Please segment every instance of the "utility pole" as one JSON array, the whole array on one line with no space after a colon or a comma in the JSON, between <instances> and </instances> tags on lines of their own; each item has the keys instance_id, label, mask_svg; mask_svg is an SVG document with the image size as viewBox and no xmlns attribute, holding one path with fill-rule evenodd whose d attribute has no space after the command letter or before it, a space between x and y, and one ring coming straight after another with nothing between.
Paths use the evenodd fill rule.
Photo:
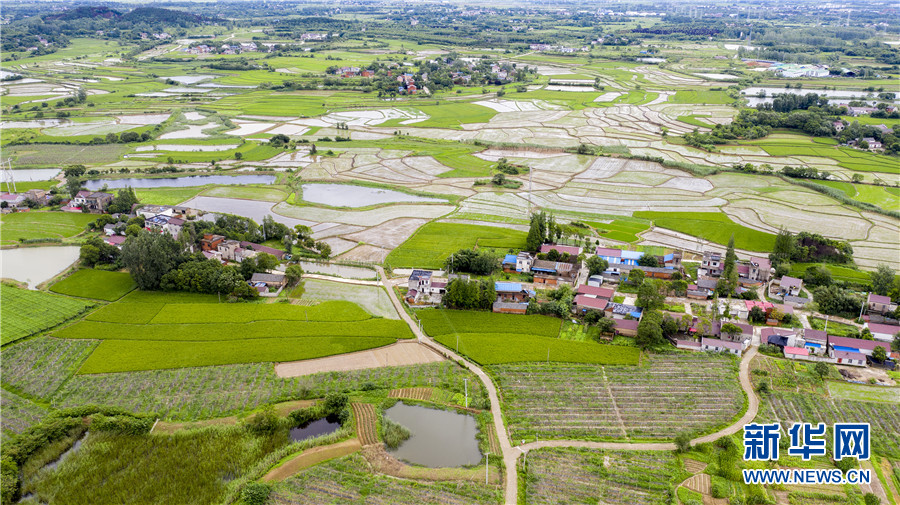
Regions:
<instances>
[{"instance_id":1,"label":"utility pole","mask_svg":"<svg viewBox=\"0 0 900 505\"><path fill-rule=\"evenodd\" d=\"M858 319L861 319L863 314L863 310L864 310L867 304L870 294L870 292L867 292L867 296L861 305L860 315L859 315Z\"/></svg>"},{"instance_id":2,"label":"utility pole","mask_svg":"<svg viewBox=\"0 0 900 505\"><path fill-rule=\"evenodd\" d=\"M828 320L829 316L827 314L825 320L825 324L824 331L826 332L826 336L827 336L827 332Z\"/></svg>"},{"instance_id":3,"label":"utility pole","mask_svg":"<svg viewBox=\"0 0 900 505\"><path fill-rule=\"evenodd\" d=\"M489 451L486 455L485 478L485 483L487 486L488 482L488 463L490 454Z\"/></svg>"},{"instance_id":4,"label":"utility pole","mask_svg":"<svg viewBox=\"0 0 900 505\"><path fill-rule=\"evenodd\" d=\"M464 378L465 388L465 407L468 408L468 404L467 385L467 378Z\"/></svg>"}]
</instances>

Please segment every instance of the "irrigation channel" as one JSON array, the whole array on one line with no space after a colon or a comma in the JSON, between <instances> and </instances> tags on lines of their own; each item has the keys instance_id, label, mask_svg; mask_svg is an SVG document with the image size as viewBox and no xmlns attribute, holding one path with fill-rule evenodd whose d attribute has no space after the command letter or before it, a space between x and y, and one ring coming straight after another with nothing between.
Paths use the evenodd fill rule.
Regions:
<instances>
[{"instance_id":1,"label":"irrigation channel","mask_svg":"<svg viewBox=\"0 0 900 505\"><path fill-rule=\"evenodd\" d=\"M558 440L534 442L513 447L503 423L503 419L496 387L487 374L477 365L439 344L419 330L418 326L404 309L387 279L384 269L380 266L375 266L380 279L397 311L413 332L419 342L432 348L445 357L463 364L481 380L488 394L493 420L500 444L506 471L505 480L505 504L516 505L518 501L517 461L519 456L525 454L531 450L548 447L569 447L603 449L610 450L671 451L675 449L674 443L591 442L574 440ZM759 400L752 388L749 371L751 361L757 353L758 335L753 338L753 346L745 352L740 364L739 378L741 386L748 398L748 408L744 415L734 423L712 434L691 440L692 444L706 443L737 432L757 416L759 405Z\"/></svg>"}]
</instances>

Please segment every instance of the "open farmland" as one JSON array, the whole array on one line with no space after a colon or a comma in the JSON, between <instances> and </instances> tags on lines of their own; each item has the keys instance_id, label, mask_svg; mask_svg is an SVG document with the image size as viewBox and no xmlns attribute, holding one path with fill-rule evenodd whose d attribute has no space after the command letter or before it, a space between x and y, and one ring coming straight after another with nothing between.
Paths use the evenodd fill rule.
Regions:
<instances>
[{"instance_id":1,"label":"open farmland","mask_svg":"<svg viewBox=\"0 0 900 505\"><path fill-rule=\"evenodd\" d=\"M48 413L47 409L29 400L4 389L0 389L0 409L3 413L2 433L0 433L0 437L4 442L9 434L20 434L32 425L37 423L43 419Z\"/></svg>"},{"instance_id":2,"label":"open farmland","mask_svg":"<svg viewBox=\"0 0 900 505\"><path fill-rule=\"evenodd\" d=\"M737 362L729 357L690 355L653 355L648 366L633 367L538 363L497 365L489 368L498 383L512 439L548 438L606 439L670 439L681 433L696 435L709 432L730 422L743 411L744 397L737 379Z\"/></svg>"},{"instance_id":3,"label":"open farmland","mask_svg":"<svg viewBox=\"0 0 900 505\"><path fill-rule=\"evenodd\" d=\"M81 269L51 286L50 290L57 293L84 298L90 298L108 301L113 301L117 300L135 288L136 284L127 272L113 272L90 269Z\"/></svg>"},{"instance_id":4,"label":"open farmland","mask_svg":"<svg viewBox=\"0 0 900 505\"><path fill-rule=\"evenodd\" d=\"M399 479L372 473L366 460L358 455L351 455L325 463L304 471L276 485L269 503L280 505L317 505L327 503L359 503L391 505L420 505L424 503L463 505L502 503L502 495L498 486L487 486L482 483L464 482L419 482L407 479Z\"/></svg>"},{"instance_id":5,"label":"open farmland","mask_svg":"<svg viewBox=\"0 0 900 505\"><path fill-rule=\"evenodd\" d=\"M65 297L52 295L37 291L20 289L3 283L0 289L0 295L2 302L0 309L2 320L0 327L0 341L3 345L48 329L77 316L93 307L92 303Z\"/></svg>"},{"instance_id":6,"label":"open farmland","mask_svg":"<svg viewBox=\"0 0 900 505\"><path fill-rule=\"evenodd\" d=\"M28 395L39 397L48 397L73 375L97 345L97 341L89 340L65 340L46 337L39 337L4 348L0 353L3 382Z\"/></svg>"},{"instance_id":7,"label":"open farmland","mask_svg":"<svg viewBox=\"0 0 900 505\"><path fill-rule=\"evenodd\" d=\"M55 336L68 339L101 339L102 343L81 368L80 373L100 373L258 362L289 361L321 357L380 347L411 336L408 326L401 321L375 318L353 303L340 301L327 302L311 307L283 304L215 304L216 297L185 297L184 303L159 303L165 298L161 295L124 297L121 301L104 307L85 320L56 332ZM194 303L202 300L210 303Z\"/></svg>"},{"instance_id":8,"label":"open farmland","mask_svg":"<svg viewBox=\"0 0 900 505\"><path fill-rule=\"evenodd\" d=\"M485 395L480 383L467 371L454 362L442 361L428 364L337 372L329 372L291 378L278 378L270 363L258 363L102 374L75 375L52 395L53 407L62 408L92 403L117 406L133 412L155 411L162 419L183 420L196 420L238 414L284 398L319 398L334 392L361 390L364 386L390 390L396 388L433 387L456 392L464 391L464 378L469 378L469 396L474 402ZM121 391L131 391L127 396Z\"/></svg>"},{"instance_id":9,"label":"open farmland","mask_svg":"<svg viewBox=\"0 0 900 505\"><path fill-rule=\"evenodd\" d=\"M661 212L644 211L633 213L636 217L652 220L656 226L669 229L705 239L717 244L726 245L733 234L736 248L751 251L769 252L774 248L775 235L748 228L737 224L724 214L713 212Z\"/></svg>"},{"instance_id":10,"label":"open farmland","mask_svg":"<svg viewBox=\"0 0 900 505\"><path fill-rule=\"evenodd\" d=\"M308 279L303 281L303 300L343 300L357 304L372 315L392 319L400 319L383 287L377 286L369 286L319 280L315 279Z\"/></svg>"},{"instance_id":11,"label":"open farmland","mask_svg":"<svg viewBox=\"0 0 900 505\"><path fill-rule=\"evenodd\" d=\"M539 361L611 364L638 364L640 353L636 348L615 346L586 342L577 342L558 338L560 323L558 319L545 316L527 316L486 312L443 310L424 310L416 313L423 324L423 329L437 341L447 347L467 356L482 365L505 363Z\"/></svg>"},{"instance_id":12,"label":"open farmland","mask_svg":"<svg viewBox=\"0 0 900 505\"><path fill-rule=\"evenodd\" d=\"M70 238L84 231L86 225L97 218L90 214L55 212L31 211L23 213L4 214L0 219L0 241L4 245L17 243L20 239L34 240L39 239L63 239Z\"/></svg>"},{"instance_id":13,"label":"open farmland","mask_svg":"<svg viewBox=\"0 0 900 505\"><path fill-rule=\"evenodd\" d=\"M528 456L526 470L525 504L532 505L571 503L601 503L612 505L661 505L670 503L669 490L690 475L682 469L680 461L669 453L661 452L610 451L568 448L548 448L531 451Z\"/></svg>"},{"instance_id":14,"label":"open farmland","mask_svg":"<svg viewBox=\"0 0 900 505\"><path fill-rule=\"evenodd\" d=\"M388 255L385 263L393 268L413 267L418 268L441 268L446 257L460 249L470 249L474 247L481 249L489 248L504 252L508 249L524 247L526 232L495 227L448 223L430 222L421 228L411 237Z\"/></svg>"}]
</instances>

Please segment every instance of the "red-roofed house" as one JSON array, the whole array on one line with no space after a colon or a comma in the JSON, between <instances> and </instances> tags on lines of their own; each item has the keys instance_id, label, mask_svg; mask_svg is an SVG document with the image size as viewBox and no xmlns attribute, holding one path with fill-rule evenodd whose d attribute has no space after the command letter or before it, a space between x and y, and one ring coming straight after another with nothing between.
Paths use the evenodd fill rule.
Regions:
<instances>
[{"instance_id":1,"label":"red-roofed house","mask_svg":"<svg viewBox=\"0 0 900 505\"><path fill-rule=\"evenodd\" d=\"M580 285L577 290L577 294L592 298L600 298L608 301L613 299L615 291L613 289L584 285Z\"/></svg>"},{"instance_id":2,"label":"red-roofed house","mask_svg":"<svg viewBox=\"0 0 900 505\"><path fill-rule=\"evenodd\" d=\"M637 329L639 324L639 320L614 319L615 326L615 330L616 334L621 335L634 337L637 333Z\"/></svg>"},{"instance_id":3,"label":"red-roofed house","mask_svg":"<svg viewBox=\"0 0 900 505\"><path fill-rule=\"evenodd\" d=\"M568 253L570 256L575 257L581 254L582 250L582 247L560 245L550 244L543 244L539 252L544 254L548 253L552 250L555 250L561 254Z\"/></svg>"},{"instance_id":4,"label":"red-roofed house","mask_svg":"<svg viewBox=\"0 0 900 505\"><path fill-rule=\"evenodd\" d=\"M784 356L789 359L801 359L806 360L809 356L809 351L804 348L785 346L783 350L784 352Z\"/></svg>"},{"instance_id":5,"label":"red-roofed house","mask_svg":"<svg viewBox=\"0 0 900 505\"><path fill-rule=\"evenodd\" d=\"M604 311L608 304L608 300L585 296L587 295L577 295L574 300L575 307L577 312L585 312L589 310L595 310Z\"/></svg>"},{"instance_id":6,"label":"red-roofed house","mask_svg":"<svg viewBox=\"0 0 900 505\"><path fill-rule=\"evenodd\" d=\"M882 315L893 312L897 309L897 304L893 303L889 296L883 296L872 293L870 293L867 300L867 311L870 313L874 312Z\"/></svg>"},{"instance_id":7,"label":"red-roofed house","mask_svg":"<svg viewBox=\"0 0 900 505\"><path fill-rule=\"evenodd\" d=\"M893 341L895 335L900 334L900 326L887 324L870 323L866 325L876 340L889 343Z\"/></svg>"},{"instance_id":8,"label":"red-roofed house","mask_svg":"<svg viewBox=\"0 0 900 505\"><path fill-rule=\"evenodd\" d=\"M121 249L122 245L125 241L127 237L119 235L114 235L110 236L105 236L104 241L110 245L116 246Z\"/></svg>"}]
</instances>

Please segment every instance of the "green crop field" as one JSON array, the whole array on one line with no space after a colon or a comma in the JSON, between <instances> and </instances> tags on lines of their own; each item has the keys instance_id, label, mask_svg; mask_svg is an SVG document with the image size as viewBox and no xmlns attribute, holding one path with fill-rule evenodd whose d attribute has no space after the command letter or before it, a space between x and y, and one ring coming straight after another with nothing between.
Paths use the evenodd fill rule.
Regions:
<instances>
[{"instance_id":1,"label":"green crop field","mask_svg":"<svg viewBox=\"0 0 900 505\"><path fill-rule=\"evenodd\" d=\"M656 226L669 229L705 239L717 244L726 245L733 233L736 248L752 251L768 252L774 248L775 235L745 227L736 223L723 213L711 212L669 212L639 211L634 213L634 217L652 220Z\"/></svg>"},{"instance_id":2,"label":"green crop field","mask_svg":"<svg viewBox=\"0 0 900 505\"><path fill-rule=\"evenodd\" d=\"M92 307L92 303L62 296L53 295L38 291L26 290L3 284L0 288L0 297L2 301L0 305L0 318L3 322L0 326L0 344L4 345L8 343L51 328L84 312Z\"/></svg>"},{"instance_id":3,"label":"green crop field","mask_svg":"<svg viewBox=\"0 0 900 505\"><path fill-rule=\"evenodd\" d=\"M0 217L0 242L4 245L17 243L21 238L30 240L47 238L58 239L70 238L84 231L86 225L95 220L97 217L89 214L75 213L34 211L5 214Z\"/></svg>"},{"instance_id":4,"label":"green crop field","mask_svg":"<svg viewBox=\"0 0 900 505\"><path fill-rule=\"evenodd\" d=\"M823 263L791 263L791 276L802 278L807 269L812 266L818 266L823 267L830 271L833 279L851 283L862 283L866 284L871 282L870 275L866 272L856 270L838 265Z\"/></svg>"},{"instance_id":5,"label":"green crop field","mask_svg":"<svg viewBox=\"0 0 900 505\"><path fill-rule=\"evenodd\" d=\"M497 113L492 109L479 105L462 102L448 103L439 105L417 106L415 107L431 117L427 120L413 124L417 127L451 128L456 129L461 128L461 124L474 123L486 123Z\"/></svg>"},{"instance_id":6,"label":"green crop field","mask_svg":"<svg viewBox=\"0 0 900 505\"><path fill-rule=\"evenodd\" d=\"M341 354L380 347L394 343L396 339L392 337L331 337L309 336L296 338L268 338L204 342L190 341L172 342L158 341L104 340L84 363L78 373L86 374L196 367L214 365L302 360ZM223 324L220 331L229 332L236 329Z\"/></svg>"},{"instance_id":7,"label":"green crop field","mask_svg":"<svg viewBox=\"0 0 900 505\"><path fill-rule=\"evenodd\" d=\"M22 168L49 167L56 168L68 164L79 164L92 165L108 163L113 163L120 160L122 156L131 150L131 146L123 144L115 144L75 146L56 144L31 144L5 147L5 155L11 156L15 164Z\"/></svg>"},{"instance_id":8,"label":"green crop field","mask_svg":"<svg viewBox=\"0 0 900 505\"><path fill-rule=\"evenodd\" d=\"M585 223L594 228L600 233L601 237L622 242L636 242L638 239L638 234L650 228L649 224L634 221L614 220L610 223L590 222Z\"/></svg>"},{"instance_id":9,"label":"green crop field","mask_svg":"<svg viewBox=\"0 0 900 505\"><path fill-rule=\"evenodd\" d=\"M115 301L134 289L136 285L129 273L121 272L113 272L90 269L82 269L51 286L50 290L57 293L84 298L90 298L108 301Z\"/></svg>"},{"instance_id":10,"label":"green crop field","mask_svg":"<svg viewBox=\"0 0 900 505\"><path fill-rule=\"evenodd\" d=\"M729 104L735 101L730 97L723 91L714 91L708 90L704 91L686 90L679 90L668 100L673 103L686 104Z\"/></svg>"},{"instance_id":11,"label":"green crop field","mask_svg":"<svg viewBox=\"0 0 900 505\"><path fill-rule=\"evenodd\" d=\"M870 203L888 210L900 210L900 194L897 193L897 188L872 185L866 184L853 184L848 182L836 181L815 181L815 184L826 186L836 189L844 193L849 197L861 202Z\"/></svg>"},{"instance_id":12,"label":"green crop field","mask_svg":"<svg viewBox=\"0 0 900 505\"><path fill-rule=\"evenodd\" d=\"M900 404L900 390L881 386L866 385L834 381L827 382L829 394L833 397L849 400L869 401Z\"/></svg>"},{"instance_id":13,"label":"green crop field","mask_svg":"<svg viewBox=\"0 0 900 505\"><path fill-rule=\"evenodd\" d=\"M141 203L155 205L177 205L196 196L204 188L200 187L190 187L188 188L164 188L142 189L135 189L136 195Z\"/></svg>"},{"instance_id":14,"label":"green crop field","mask_svg":"<svg viewBox=\"0 0 900 505\"><path fill-rule=\"evenodd\" d=\"M526 232L486 226L462 224L430 222L419 229L416 233L388 255L385 263L393 268L413 267L418 268L441 268L445 259L451 254L460 249L479 248L492 248L504 252L510 248L521 249L525 244Z\"/></svg>"},{"instance_id":15,"label":"green crop field","mask_svg":"<svg viewBox=\"0 0 900 505\"><path fill-rule=\"evenodd\" d=\"M49 191L53 187L60 183L56 180L45 180L47 181L15 182L15 190L18 192L25 192L34 189L41 189ZM6 182L0 183L0 191L13 192L13 185Z\"/></svg>"},{"instance_id":16,"label":"green crop field","mask_svg":"<svg viewBox=\"0 0 900 505\"><path fill-rule=\"evenodd\" d=\"M438 342L471 358L481 364L493 364L534 361L566 362L633 365L638 363L640 353L636 348L605 345L588 342L580 342L558 339L560 320L552 317L535 315L528 316L487 312L443 310L425 310L416 312L423 324L423 329Z\"/></svg>"},{"instance_id":17,"label":"green crop field","mask_svg":"<svg viewBox=\"0 0 900 505\"><path fill-rule=\"evenodd\" d=\"M156 293L135 291L118 302L108 305L93 313L85 320L55 332L54 336L65 339L98 339L103 340L78 373L99 373L259 362L286 361L314 358L379 347L395 342L399 338L412 338L409 327L400 320L375 318L355 304L344 301L331 301L312 306L281 304L249 303L242 304L216 303L216 297L176 293Z\"/></svg>"},{"instance_id":18,"label":"green crop field","mask_svg":"<svg viewBox=\"0 0 900 505\"><path fill-rule=\"evenodd\" d=\"M743 144L759 146L772 156L812 156L834 159L840 167L856 171L871 172L880 172L894 174L900 173L900 165L891 157L877 154L848 147L835 146L833 139L816 139L808 136L788 134L775 134L760 140L744 141ZM827 140L822 143L818 140Z\"/></svg>"}]
</instances>

